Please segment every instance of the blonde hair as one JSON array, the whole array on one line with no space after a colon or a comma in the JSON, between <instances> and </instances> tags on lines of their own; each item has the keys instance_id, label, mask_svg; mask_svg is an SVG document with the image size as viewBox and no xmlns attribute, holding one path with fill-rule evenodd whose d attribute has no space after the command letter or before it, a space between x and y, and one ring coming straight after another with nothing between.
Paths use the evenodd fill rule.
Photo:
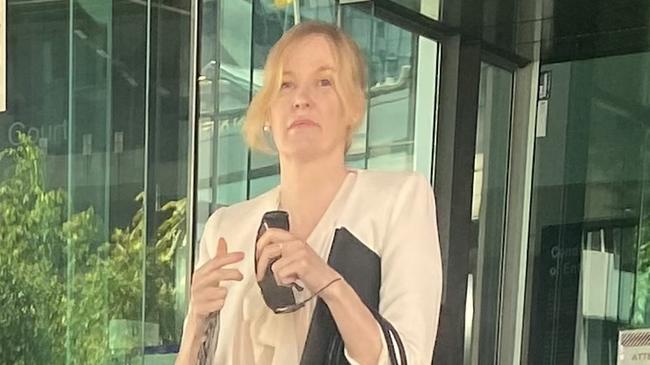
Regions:
<instances>
[{"instance_id":1,"label":"blonde hair","mask_svg":"<svg viewBox=\"0 0 650 365\"><path fill-rule=\"evenodd\" d=\"M265 123L270 123L269 107L272 100L276 96L282 82L284 52L293 44L311 35L323 35L332 43L337 70L335 85L336 90L343 105L345 115L353 119L346 143L346 153L351 144L352 136L361 124L366 97L366 64L358 46L352 38L334 25L316 21L307 21L293 27L281 37L279 41L271 48L264 69L264 78L262 88L253 98L247 111L243 127L244 138L249 147L259 151L268 153L272 151L265 138L263 128Z\"/></svg>"}]
</instances>

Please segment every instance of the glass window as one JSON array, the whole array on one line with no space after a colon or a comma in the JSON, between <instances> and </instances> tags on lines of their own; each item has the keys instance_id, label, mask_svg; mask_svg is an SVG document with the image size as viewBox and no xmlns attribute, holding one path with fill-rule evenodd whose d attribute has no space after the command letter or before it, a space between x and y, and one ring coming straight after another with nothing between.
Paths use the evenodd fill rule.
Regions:
<instances>
[{"instance_id":1,"label":"glass window","mask_svg":"<svg viewBox=\"0 0 650 365\"><path fill-rule=\"evenodd\" d=\"M200 103L201 107L199 135L197 224L199 233L208 216L219 207L248 199L268 190L279 183L279 167L277 156L250 152L244 143L241 133L244 116L252 95L260 89L264 63L271 48L284 32L300 21L317 20L333 23L337 21L337 4L331 0L305 1L298 2L264 0L251 2L245 1L216 2L205 0L203 4L201 39ZM352 167L400 170L418 170L430 177L433 153L438 47L437 43L403 30L371 15L369 4L358 4L353 6L341 6L341 25L360 45L368 60L370 85L366 119L353 140L353 144L348 154L348 164Z\"/></svg>"},{"instance_id":2,"label":"glass window","mask_svg":"<svg viewBox=\"0 0 650 365\"><path fill-rule=\"evenodd\" d=\"M531 26L532 20L526 19L519 21L518 9L521 7L525 8L521 3L516 0L486 0L481 3L482 26L481 33L481 37L484 41L504 50L511 52L517 51L517 36L521 37L526 33L520 34L517 32ZM481 21L481 19L476 20Z\"/></svg>"},{"instance_id":3,"label":"glass window","mask_svg":"<svg viewBox=\"0 0 650 365\"><path fill-rule=\"evenodd\" d=\"M75 0L68 2L9 2L7 9L7 110L0 114L0 236L4 248L0 252L1 331L13 335L0 338L0 363L51 364L95 364L173 361L187 304L186 288L189 245L185 242L187 174L187 120L189 8L169 7L163 12L132 2ZM147 29L148 11L154 18L156 29Z\"/></svg>"},{"instance_id":4,"label":"glass window","mask_svg":"<svg viewBox=\"0 0 650 365\"><path fill-rule=\"evenodd\" d=\"M647 119L650 53L641 53L551 64L542 67L540 78L551 80L552 88L540 102L547 110L537 134L531 219L530 249L532 253L528 298L529 318L527 353L527 364L616 364L620 331L650 328L649 292L648 198L649 144Z\"/></svg>"},{"instance_id":5,"label":"glass window","mask_svg":"<svg viewBox=\"0 0 650 365\"><path fill-rule=\"evenodd\" d=\"M435 118L435 108L437 77L437 63L438 47L436 42L412 33L371 15L371 9L364 5L350 5L342 7L342 28L350 33L359 44L366 57L368 64L368 104L365 122L356 136L348 155L349 162L371 169L396 170L416 170L427 176L431 175Z\"/></svg>"},{"instance_id":6,"label":"glass window","mask_svg":"<svg viewBox=\"0 0 650 365\"><path fill-rule=\"evenodd\" d=\"M391 1L405 7L418 12L424 15L433 19L438 20L439 18L440 8L442 5L442 0L389 0Z\"/></svg>"},{"instance_id":7,"label":"glass window","mask_svg":"<svg viewBox=\"0 0 650 365\"><path fill-rule=\"evenodd\" d=\"M473 269L473 285L474 305L470 363L496 363L500 299L502 268L505 238L505 226L510 135L513 76L511 72L486 63L481 63L475 153L472 210L472 219L476 246L469 251Z\"/></svg>"}]
</instances>

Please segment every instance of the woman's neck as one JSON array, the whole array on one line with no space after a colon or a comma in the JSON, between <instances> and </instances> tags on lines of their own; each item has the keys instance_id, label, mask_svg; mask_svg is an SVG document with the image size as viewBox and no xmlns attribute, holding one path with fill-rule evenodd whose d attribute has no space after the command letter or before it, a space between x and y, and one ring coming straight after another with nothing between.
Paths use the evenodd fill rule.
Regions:
<instances>
[{"instance_id":1,"label":"woman's neck","mask_svg":"<svg viewBox=\"0 0 650 365\"><path fill-rule=\"evenodd\" d=\"M280 208L290 213L292 229L301 239L306 239L331 203L345 179L348 172L343 157L335 159L333 158L314 161L281 161Z\"/></svg>"}]
</instances>

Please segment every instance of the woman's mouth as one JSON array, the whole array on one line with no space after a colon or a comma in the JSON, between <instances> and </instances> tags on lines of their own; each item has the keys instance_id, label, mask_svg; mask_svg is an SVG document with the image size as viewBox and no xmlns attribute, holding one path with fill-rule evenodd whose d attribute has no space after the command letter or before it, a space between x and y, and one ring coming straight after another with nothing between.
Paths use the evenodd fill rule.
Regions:
<instances>
[{"instance_id":1,"label":"woman's mouth","mask_svg":"<svg viewBox=\"0 0 650 365\"><path fill-rule=\"evenodd\" d=\"M309 119L303 118L299 119L297 119L293 121L289 127L290 130L293 129L305 127L317 127L318 125L317 123Z\"/></svg>"}]
</instances>

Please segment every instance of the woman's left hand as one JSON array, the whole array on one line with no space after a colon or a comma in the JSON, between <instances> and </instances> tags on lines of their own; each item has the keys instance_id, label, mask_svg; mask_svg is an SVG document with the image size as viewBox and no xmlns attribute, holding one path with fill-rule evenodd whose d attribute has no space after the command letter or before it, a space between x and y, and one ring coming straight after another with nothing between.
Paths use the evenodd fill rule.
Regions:
<instances>
[{"instance_id":1,"label":"woman's left hand","mask_svg":"<svg viewBox=\"0 0 650 365\"><path fill-rule=\"evenodd\" d=\"M279 285L290 286L299 279L312 293L319 291L332 281L341 276L331 267L305 242L285 230L270 227L259 239L256 246L257 268L257 280L261 281L270 261L277 257L281 257L271 265L271 270L274 274L275 280Z\"/></svg>"}]
</instances>

